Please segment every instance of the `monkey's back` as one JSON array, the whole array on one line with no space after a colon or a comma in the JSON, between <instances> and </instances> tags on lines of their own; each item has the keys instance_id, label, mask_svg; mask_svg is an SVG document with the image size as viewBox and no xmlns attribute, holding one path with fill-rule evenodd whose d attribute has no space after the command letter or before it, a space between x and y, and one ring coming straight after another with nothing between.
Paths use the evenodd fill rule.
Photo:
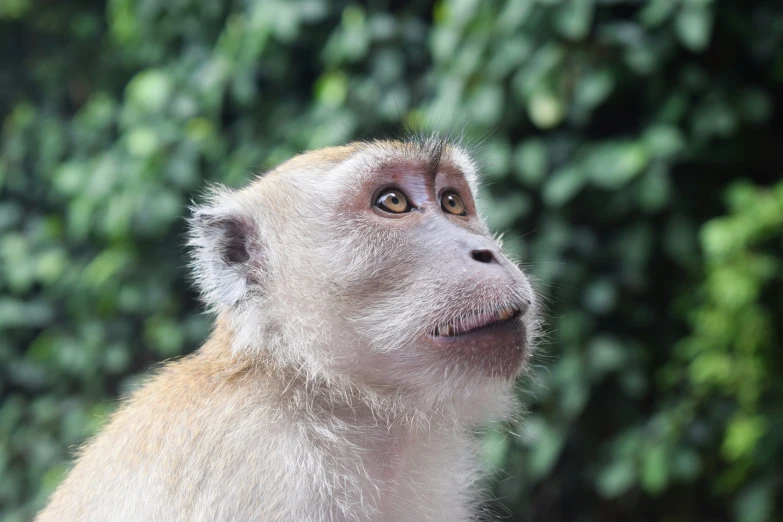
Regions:
<instances>
[{"instance_id":1,"label":"monkey's back","mask_svg":"<svg viewBox=\"0 0 783 522\"><path fill-rule=\"evenodd\" d=\"M81 448L74 468L52 496L50 504L38 515L37 521L182 520L275 520L279 516L296 516L290 510L290 496L307 494L303 477L287 472L280 455L295 455L303 449L301 438L291 431L295 425L271 407L269 383L258 368L233 364L214 358L206 346L203 352L166 365L130 398L111 419L100 434ZM281 508L284 499L288 509Z\"/></svg>"}]
</instances>

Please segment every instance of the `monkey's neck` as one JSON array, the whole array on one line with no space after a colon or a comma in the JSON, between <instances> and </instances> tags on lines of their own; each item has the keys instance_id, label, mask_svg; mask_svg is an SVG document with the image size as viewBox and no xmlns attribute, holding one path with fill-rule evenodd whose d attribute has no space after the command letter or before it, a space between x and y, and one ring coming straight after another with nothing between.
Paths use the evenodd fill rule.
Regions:
<instances>
[{"instance_id":1,"label":"monkey's neck","mask_svg":"<svg viewBox=\"0 0 783 522\"><path fill-rule=\"evenodd\" d=\"M389 432L402 433L406 428L414 432L425 426L428 430L439 428L450 430L455 429L456 412L447 405L428 405L422 408L422 401L414 400L409 394L393 389L377 389L363 388L337 378L319 377L304 374L299 367L284 367L256 353L246 356L232 352L233 335L227 320L221 317L217 322L212 335L199 351L199 355L207 369L207 373L216 373L215 378L233 381L240 379L245 383L267 390L280 409L294 415L300 412L348 424L382 426Z\"/></svg>"},{"instance_id":2,"label":"monkey's neck","mask_svg":"<svg viewBox=\"0 0 783 522\"><path fill-rule=\"evenodd\" d=\"M272 362L232 355L230 331L219 326L197 355L182 362L181 369L192 376L201 401L229 416L238 415L226 422L230 425L242 425L244 430L256 428L262 435L271 429L287 433L301 454L296 463L331 463L328 472L303 470L301 476L317 475L331 478L328 498L353 498L358 505L365 505L367 498L377 512L386 514L411 503L405 491L426 491L435 498L465 497L452 492L465 487L460 480L474 469L470 463L477 453L474 434L454 416L410 407L410 402L395 399L393 394L374 393L357 388L338 385L326 379L305 378L294 369L275 367ZM444 480L442 474L427 474L429 469L452 469L457 464L466 468L465 473L454 473L453 481ZM212 389L234 404L217 404ZM421 515L400 515L392 520L421 520ZM200 413L203 406L192 408ZM269 451L259 446L258 451Z\"/></svg>"}]
</instances>

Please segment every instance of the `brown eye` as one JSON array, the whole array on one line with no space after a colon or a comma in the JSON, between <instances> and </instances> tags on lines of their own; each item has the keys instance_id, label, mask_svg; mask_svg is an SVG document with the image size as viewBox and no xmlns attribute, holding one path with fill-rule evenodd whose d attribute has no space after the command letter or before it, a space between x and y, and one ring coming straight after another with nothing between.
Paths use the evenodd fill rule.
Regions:
<instances>
[{"instance_id":1,"label":"brown eye","mask_svg":"<svg viewBox=\"0 0 783 522\"><path fill-rule=\"evenodd\" d=\"M447 212L454 215L463 216L467 214L465 206L461 198L454 192L448 191L441 196L441 201L442 209Z\"/></svg>"},{"instance_id":2,"label":"brown eye","mask_svg":"<svg viewBox=\"0 0 783 522\"><path fill-rule=\"evenodd\" d=\"M411 208L405 196L398 190L391 189L382 192L376 201L376 205L381 209L387 212L398 214L407 212L411 210Z\"/></svg>"}]
</instances>

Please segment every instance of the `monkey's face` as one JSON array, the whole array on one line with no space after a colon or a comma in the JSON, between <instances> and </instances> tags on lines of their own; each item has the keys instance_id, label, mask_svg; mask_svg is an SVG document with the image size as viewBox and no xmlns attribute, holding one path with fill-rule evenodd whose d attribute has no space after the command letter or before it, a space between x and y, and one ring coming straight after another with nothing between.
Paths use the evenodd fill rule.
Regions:
<instances>
[{"instance_id":1,"label":"monkey's face","mask_svg":"<svg viewBox=\"0 0 783 522\"><path fill-rule=\"evenodd\" d=\"M524 368L536 327L536 299L526 276L506 258L479 214L474 197L477 186L475 166L465 152L436 139L419 143L377 142L311 152L289 161L240 192L216 192L207 206L195 209L191 242L195 249L196 276L207 301L225 314L233 331L235 351L265 352L284 364L308 373L346 377L352 382L384 387L431 390L441 383L441 395L474 390L477 383L506 384Z\"/></svg>"},{"instance_id":2,"label":"monkey's face","mask_svg":"<svg viewBox=\"0 0 783 522\"><path fill-rule=\"evenodd\" d=\"M369 147L321 177L308 177L307 186L301 186L310 207L323 219L314 219L301 231L303 244L296 250L311 252L305 270L309 295L317 295L322 306L316 324L329 325L328 346L324 346L341 369L372 383L432 386L433 381L448 379L461 385L483 380L509 380L519 374L529 354L534 327L535 296L525 275L507 259L477 211L473 192L475 184L473 165L461 151L446 148L434 162L430 154Z\"/></svg>"}]
</instances>

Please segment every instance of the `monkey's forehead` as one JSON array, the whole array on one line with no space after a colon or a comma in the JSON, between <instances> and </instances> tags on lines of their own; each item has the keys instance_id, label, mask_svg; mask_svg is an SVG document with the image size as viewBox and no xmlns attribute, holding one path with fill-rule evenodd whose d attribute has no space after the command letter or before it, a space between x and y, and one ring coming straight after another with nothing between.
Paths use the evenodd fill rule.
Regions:
<instances>
[{"instance_id":1,"label":"monkey's forehead","mask_svg":"<svg viewBox=\"0 0 783 522\"><path fill-rule=\"evenodd\" d=\"M469 152L463 147L445 138L433 136L425 138L401 141L393 140L380 140L365 142L354 142L343 146L329 147L300 154L282 164L273 170L270 174L284 175L309 174L325 174L329 172L336 172L348 175L352 174L363 178L371 176L375 170L395 162L422 165L434 173L443 168L455 169L463 175L474 193L478 190L479 178L476 164Z\"/></svg>"}]
</instances>

